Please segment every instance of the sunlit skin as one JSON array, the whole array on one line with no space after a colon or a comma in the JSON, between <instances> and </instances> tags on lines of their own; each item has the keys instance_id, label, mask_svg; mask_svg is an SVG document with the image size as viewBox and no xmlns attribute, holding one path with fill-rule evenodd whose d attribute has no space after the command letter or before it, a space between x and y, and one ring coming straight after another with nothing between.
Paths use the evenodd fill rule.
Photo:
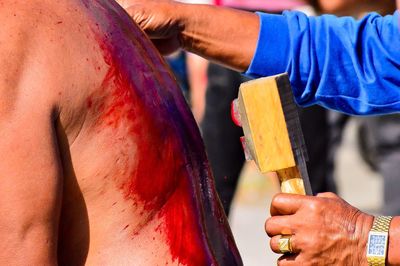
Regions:
<instances>
[{"instance_id":1,"label":"sunlit skin","mask_svg":"<svg viewBox=\"0 0 400 266\"><path fill-rule=\"evenodd\" d=\"M0 56L2 63L0 70L0 222L0 265L242 265L241 260L215 191L200 135L192 115L176 83L156 49L117 3L109 0L27 1L0 1L0 18L5 29L0 32Z\"/></svg>"},{"instance_id":2,"label":"sunlit skin","mask_svg":"<svg viewBox=\"0 0 400 266\"><path fill-rule=\"evenodd\" d=\"M366 247L368 234L373 222L373 216L362 212L349 204L334 194L320 194L316 197L284 194L279 194L274 197L271 206L271 218L266 221L266 231L271 238L271 248L278 253L278 240L281 234L293 234L293 247L295 254L283 256L278 261L279 266L303 265L367 265L366 254ZM166 0L125 0L125 4L128 12L131 16L154 41L161 52L170 52L180 47L231 68L242 71L247 69L254 55L258 38L259 28L259 20L256 14L202 5L185 5ZM389 234L389 241L387 265L400 265L400 217L395 217L392 221Z\"/></svg>"}]
</instances>

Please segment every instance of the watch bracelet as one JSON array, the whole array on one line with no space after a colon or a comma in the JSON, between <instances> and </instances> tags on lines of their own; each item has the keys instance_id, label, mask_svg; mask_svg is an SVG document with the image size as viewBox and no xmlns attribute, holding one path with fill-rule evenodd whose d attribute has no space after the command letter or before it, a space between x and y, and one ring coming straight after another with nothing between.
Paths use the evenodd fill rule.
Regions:
<instances>
[{"instance_id":1,"label":"watch bracelet","mask_svg":"<svg viewBox=\"0 0 400 266\"><path fill-rule=\"evenodd\" d=\"M367 258L368 264L368 266L385 266L385 263L386 259L381 257L369 257Z\"/></svg>"},{"instance_id":2,"label":"watch bracelet","mask_svg":"<svg viewBox=\"0 0 400 266\"><path fill-rule=\"evenodd\" d=\"M391 221L393 217L391 216L378 216L374 218L374 220L373 225L370 231L379 232L389 232L390 224ZM368 265L371 266L385 266L386 258L380 257L367 257Z\"/></svg>"},{"instance_id":3,"label":"watch bracelet","mask_svg":"<svg viewBox=\"0 0 400 266\"><path fill-rule=\"evenodd\" d=\"M391 216L378 216L376 217L375 217L371 231L384 232L388 232L390 227L390 223L393 217Z\"/></svg>"}]
</instances>

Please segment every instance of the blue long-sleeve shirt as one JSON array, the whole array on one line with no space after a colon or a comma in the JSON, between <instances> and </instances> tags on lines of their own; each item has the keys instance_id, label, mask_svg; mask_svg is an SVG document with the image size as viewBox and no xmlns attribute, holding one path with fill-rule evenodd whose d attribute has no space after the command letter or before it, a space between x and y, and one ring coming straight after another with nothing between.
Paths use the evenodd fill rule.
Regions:
<instances>
[{"instance_id":1,"label":"blue long-sleeve shirt","mask_svg":"<svg viewBox=\"0 0 400 266\"><path fill-rule=\"evenodd\" d=\"M288 71L297 103L304 106L316 103L329 108L352 114L367 115L400 112L400 43L399 12L389 16L382 17L374 13L370 14L361 20L357 21L350 17L340 18L329 15L317 17L309 17L299 12L286 12L282 15L274 15L259 13L261 26L258 43L254 57L246 74L255 77L268 76Z\"/></svg>"}]
</instances>

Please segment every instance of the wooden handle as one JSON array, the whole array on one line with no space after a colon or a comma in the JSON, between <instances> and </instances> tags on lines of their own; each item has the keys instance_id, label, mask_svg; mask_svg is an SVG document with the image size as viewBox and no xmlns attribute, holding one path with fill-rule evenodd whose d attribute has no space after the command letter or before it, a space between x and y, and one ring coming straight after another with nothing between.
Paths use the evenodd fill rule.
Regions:
<instances>
[{"instance_id":1,"label":"wooden handle","mask_svg":"<svg viewBox=\"0 0 400 266\"><path fill-rule=\"evenodd\" d=\"M302 195L306 195L304 184L299 170L297 166L293 166L295 167L292 167L276 171L277 174L281 184L281 191L284 193L298 194Z\"/></svg>"}]
</instances>

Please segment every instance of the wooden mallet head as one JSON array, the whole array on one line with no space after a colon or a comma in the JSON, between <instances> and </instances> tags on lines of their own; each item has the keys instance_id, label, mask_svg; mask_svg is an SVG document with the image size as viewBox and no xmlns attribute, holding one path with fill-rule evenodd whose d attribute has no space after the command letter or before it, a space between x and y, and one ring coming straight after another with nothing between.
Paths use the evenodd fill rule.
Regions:
<instances>
[{"instance_id":1,"label":"wooden mallet head","mask_svg":"<svg viewBox=\"0 0 400 266\"><path fill-rule=\"evenodd\" d=\"M287 73L275 76L262 78L243 83L240 86L238 98L234 102L232 106L232 116L239 125L243 127L244 135L242 142L247 160L254 160L262 173L272 172L276 172L280 180L282 192L300 194L307 194L312 195L311 187L309 181L306 167L307 153L299 119L297 107L293 100L293 96L289 80Z\"/></svg>"}]
</instances>

